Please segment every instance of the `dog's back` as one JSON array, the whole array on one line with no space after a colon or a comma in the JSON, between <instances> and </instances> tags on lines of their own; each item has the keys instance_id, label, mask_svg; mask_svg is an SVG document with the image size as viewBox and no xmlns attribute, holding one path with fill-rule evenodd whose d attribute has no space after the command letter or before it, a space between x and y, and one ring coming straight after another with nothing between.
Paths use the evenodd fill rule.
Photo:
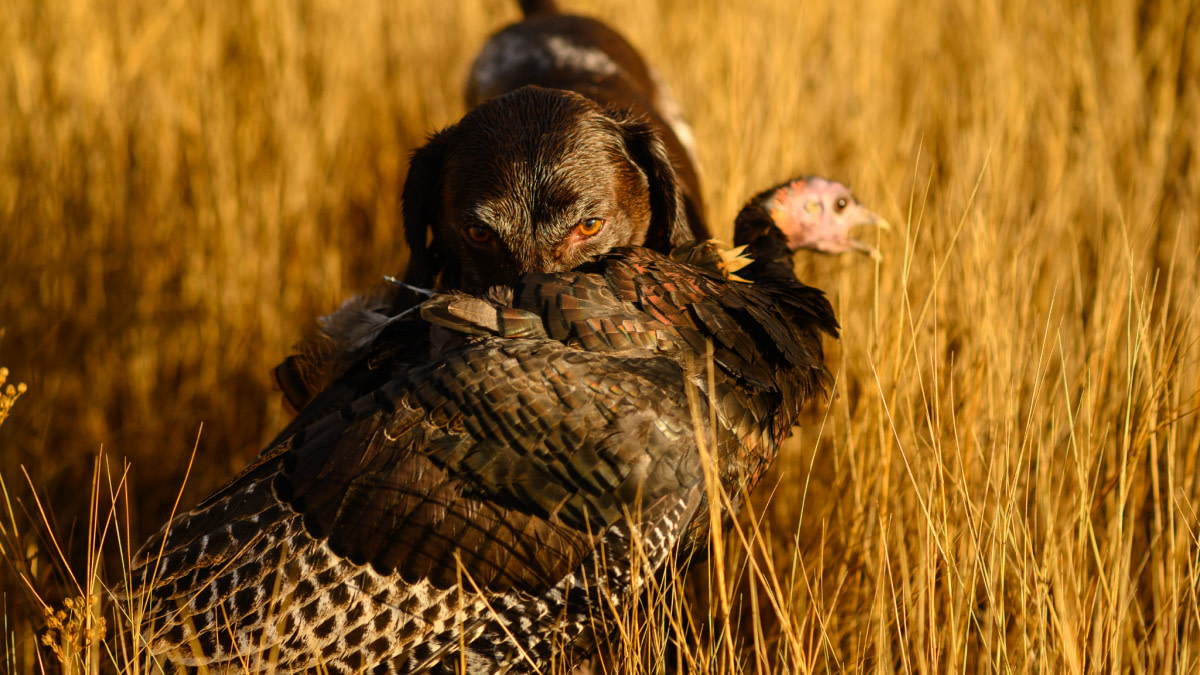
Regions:
<instances>
[{"instance_id":1,"label":"dog's back","mask_svg":"<svg viewBox=\"0 0 1200 675\"><path fill-rule=\"evenodd\" d=\"M519 3L526 18L501 30L490 38L474 61L465 89L466 104L470 107L527 85L576 91L609 109L631 111L646 117L661 137L682 186L690 229L699 240L710 236L705 225L698 177L694 165L694 145L691 131L682 116L680 108L653 71L623 37L600 21L586 17L561 13L553 0L523 0Z\"/></svg>"}]
</instances>

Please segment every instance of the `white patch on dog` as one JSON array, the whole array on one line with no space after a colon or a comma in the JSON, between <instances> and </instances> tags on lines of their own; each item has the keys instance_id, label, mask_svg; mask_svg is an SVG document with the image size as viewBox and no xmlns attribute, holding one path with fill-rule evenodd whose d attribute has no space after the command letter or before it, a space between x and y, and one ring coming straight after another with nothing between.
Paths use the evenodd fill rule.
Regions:
<instances>
[{"instance_id":1,"label":"white patch on dog","mask_svg":"<svg viewBox=\"0 0 1200 675\"><path fill-rule=\"evenodd\" d=\"M532 36L517 34L501 34L490 40L480 52L471 71L470 89L483 95L479 99L491 98L500 91L508 90L512 79L536 79L536 75L555 70L565 70L603 76L615 75L619 70L618 64L604 51L590 46L577 44L560 35Z\"/></svg>"},{"instance_id":2,"label":"white patch on dog","mask_svg":"<svg viewBox=\"0 0 1200 675\"><path fill-rule=\"evenodd\" d=\"M545 46L554 59L554 65L558 68L583 73L590 73L600 75L612 75L618 71L618 67L608 54L601 50L595 48L574 44L561 36L549 36Z\"/></svg>"}]
</instances>

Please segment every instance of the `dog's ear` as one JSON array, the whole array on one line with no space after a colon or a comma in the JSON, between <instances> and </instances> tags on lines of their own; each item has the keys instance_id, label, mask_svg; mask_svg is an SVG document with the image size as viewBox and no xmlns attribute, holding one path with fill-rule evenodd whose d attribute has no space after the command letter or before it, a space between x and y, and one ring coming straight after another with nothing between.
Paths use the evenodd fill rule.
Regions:
<instances>
[{"instance_id":1,"label":"dog's ear","mask_svg":"<svg viewBox=\"0 0 1200 675\"><path fill-rule=\"evenodd\" d=\"M640 117L630 115L622 119L618 116L617 123L622 132L629 155L647 177L649 184L651 220L644 245L649 248L664 252L694 239L689 226L684 195L681 185L661 138L649 122Z\"/></svg>"},{"instance_id":2,"label":"dog's ear","mask_svg":"<svg viewBox=\"0 0 1200 675\"><path fill-rule=\"evenodd\" d=\"M441 218L441 187L446 151L450 144L451 127L431 136L426 144L414 151L411 157L402 195L402 213L406 240L409 250L408 266L404 276L405 283L431 289L436 278L445 263L440 243L436 240L437 224Z\"/></svg>"}]
</instances>

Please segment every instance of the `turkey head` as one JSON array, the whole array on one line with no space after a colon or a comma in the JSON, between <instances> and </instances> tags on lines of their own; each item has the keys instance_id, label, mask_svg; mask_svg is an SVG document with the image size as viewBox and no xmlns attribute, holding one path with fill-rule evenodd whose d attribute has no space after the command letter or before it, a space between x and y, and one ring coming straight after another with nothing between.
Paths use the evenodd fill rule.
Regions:
<instances>
[{"instance_id":1,"label":"turkey head","mask_svg":"<svg viewBox=\"0 0 1200 675\"><path fill-rule=\"evenodd\" d=\"M751 259L746 275L776 278L794 278L792 255L802 249L833 255L855 250L879 261L880 255L874 247L850 236L849 231L858 226L874 226L886 230L891 228L886 220L860 204L846 185L815 176L791 179L761 192L748 200L736 218L734 228L734 244L746 245L746 256Z\"/></svg>"},{"instance_id":2,"label":"turkey head","mask_svg":"<svg viewBox=\"0 0 1200 675\"><path fill-rule=\"evenodd\" d=\"M762 192L748 201L735 222L735 242L747 243L754 239L761 247L767 239L791 252L806 249L828 254L839 254L853 250L879 260L878 249L850 235L850 229L862 226L872 226L885 230L891 229L888 222L859 203L846 185L817 176L792 179ZM771 227L777 228L779 233L761 240L758 235ZM775 240L778 235L784 236L782 241Z\"/></svg>"}]
</instances>

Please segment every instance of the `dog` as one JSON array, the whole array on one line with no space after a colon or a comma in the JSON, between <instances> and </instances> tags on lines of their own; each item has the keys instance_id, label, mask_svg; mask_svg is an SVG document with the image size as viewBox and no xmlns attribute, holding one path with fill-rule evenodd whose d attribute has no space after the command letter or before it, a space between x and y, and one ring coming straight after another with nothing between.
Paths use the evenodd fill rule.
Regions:
<instances>
[{"instance_id":1,"label":"dog","mask_svg":"<svg viewBox=\"0 0 1200 675\"><path fill-rule=\"evenodd\" d=\"M499 31L484 44L470 71L464 92L471 109L459 122L438 132L412 154L402 194L403 219L410 256L403 279L407 286L387 283L347 301L336 312L321 319L319 334L297 345L297 352L274 369L274 379L292 410L301 409L361 356L362 349L390 320L425 299L415 288L478 292L513 283L522 273L566 271L619 246L642 245L664 252L691 241L708 239L697 177L691 158L691 134L670 97L634 49L620 35L597 20L561 13L551 0L521 0L525 19Z\"/></svg>"},{"instance_id":2,"label":"dog","mask_svg":"<svg viewBox=\"0 0 1200 675\"><path fill-rule=\"evenodd\" d=\"M477 291L510 281L523 272L566 270L619 245L643 245L663 251L696 238L708 239L699 187L689 148L691 135L676 106L634 49L616 32L594 19L560 13L552 0L522 0L525 19L494 34L482 48L469 73L464 96L472 110L457 123L436 134L413 154L403 192L403 213L410 260L405 279L410 284Z\"/></svg>"},{"instance_id":3,"label":"dog","mask_svg":"<svg viewBox=\"0 0 1200 675\"><path fill-rule=\"evenodd\" d=\"M623 37L600 21L586 17L561 13L553 0L526 0L520 3L525 19L498 32L490 38L474 61L465 89L465 101L471 108L488 99L529 84L572 91L585 95L609 109L632 111L648 119L664 143L683 188L689 223L698 241L709 238L704 223L700 186L695 167L695 142L692 130L666 85Z\"/></svg>"}]
</instances>

